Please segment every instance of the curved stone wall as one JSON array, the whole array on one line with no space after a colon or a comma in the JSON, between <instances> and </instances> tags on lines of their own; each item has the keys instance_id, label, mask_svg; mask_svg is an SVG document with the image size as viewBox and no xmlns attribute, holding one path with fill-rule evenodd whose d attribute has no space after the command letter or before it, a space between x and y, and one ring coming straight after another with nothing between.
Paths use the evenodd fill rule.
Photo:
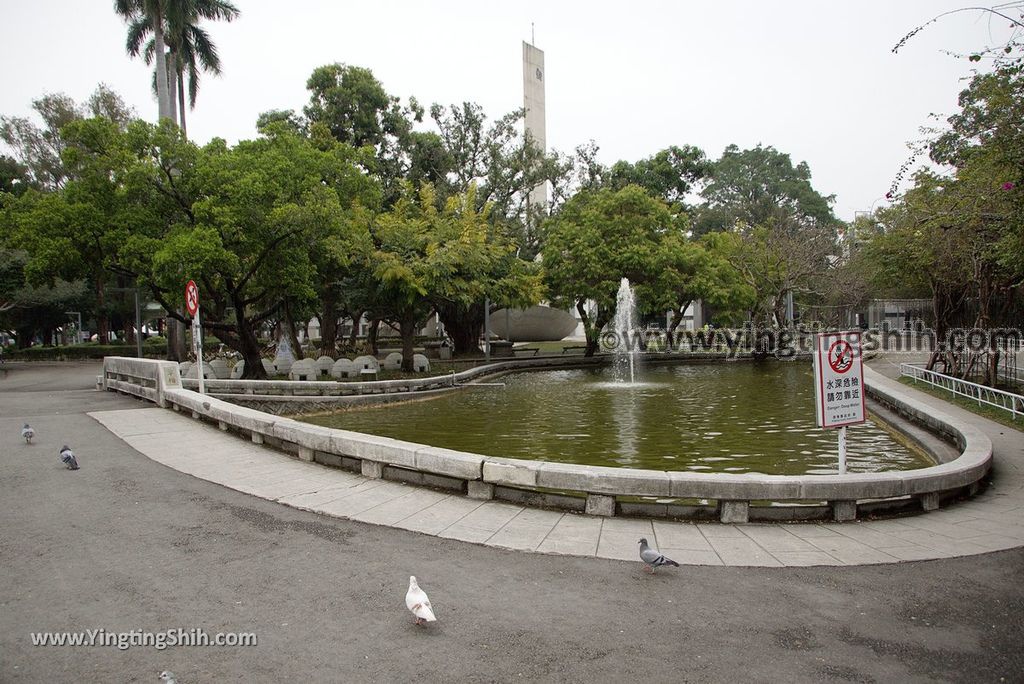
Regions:
<instances>
[{"instance_id":1,"label":"curved stone wall","mask_svg":"<svg viewBox=\"0 0 1024 684\"><path fill-rule=\"evenodd\" d=\"M829 515L838 521L855 519L859 508L877 508L887 503L894 507L918 506L925 511L937 508L943 498L974 493L992 465L992 444L981 431L915 401L910 395L894 387L881 388L881 377L869 368L864 369L869 393L898 412L941 433L958 445L960 456L946 463L918 470L875 473L788 476L755 474L717 474L626 469L510 459L460 452L382 437L316 426L242 406L183 388L176 363L109 356L104 363L103 387L136 395L247 436L255 443L267 443L297 454L300 459L353 468L370 477L432 477L431 483L462 489L475 498L511 497L584 509L590 514L609 515L636 505L621 499L635 497L716 501L715 514L724 522L745 522L751 515L751 502L774 502L770 517L804 518L815 515ZM348 385L373 385L366 390L409 392L432 389L432 383L450 387L477 377L522 369L554 366L550 359L501 362L446 377L370 383L317 383Z\"/></svg>"}]
</instances>

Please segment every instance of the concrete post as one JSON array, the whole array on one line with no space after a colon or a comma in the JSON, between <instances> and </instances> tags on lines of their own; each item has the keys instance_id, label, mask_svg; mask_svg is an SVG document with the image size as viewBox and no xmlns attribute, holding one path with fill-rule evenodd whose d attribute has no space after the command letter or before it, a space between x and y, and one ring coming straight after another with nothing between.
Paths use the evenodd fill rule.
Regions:
<instances>
[{"instance_id":1,"label":"concrete post","mask_svg":"<svg viewBox=\"0 0 1024 684\"><path fill-rule=\"evenodd\" d=\"M939 494L937 491L920 495L920 499L923 511L933 511L938 509L940 504Z\"/></svg>"},{"instance_id":2,"label":"concrete post","mask_svg":"<svg viewBox=\"0 0 1024 684\"><path fill-rule=\"evenodd\" d=\"M361 475L374 479L381 479L383 476L383 464L379 462L363 459L361 462Z\"/></svg>"},{"instance_id":3,"label":"concrete post","mask_svg":"<svg viewBox=\"0 0 1024 684\"><path fill-rule=\"evenodd\" d=\"M615 498L611 496L592 494L587 495L585 510L586 514L599 516L610 517L615 516Z\"/></svg>"},{"instance_id":4,"label":"concrete post","mask_svg":"<svg viewBox=\"0 0 1024 684\"><path fill-rule=\"evenodd\" d=\"M720 522L727 524L746 524L749 520L749 502L744 500L719 500L719 508Z\"/></svg>"},{"instance_id":5,"label":"concrete post","mask_svg":"<svg viewBox=\"0 0 1024 684\"><path fill-rule=\"evenodd\" d=\"M469 480L467 483L467 494L469 498L481 500L490 500L494 498L494 493L495 487L492 483L487 483L477 480Z\"/></svg>"},{"instance_id":6,"label":"concrete post","mask_svg":"<svg viewBox=\"0 0 1024 684\"><path fill-rule=\"evenodd\" d=\"M833 519L837 522L841 522L852 521L856 519L857 506L855 500L837 500L830 502L833 510Z\"/></svg>"}]
</instances>

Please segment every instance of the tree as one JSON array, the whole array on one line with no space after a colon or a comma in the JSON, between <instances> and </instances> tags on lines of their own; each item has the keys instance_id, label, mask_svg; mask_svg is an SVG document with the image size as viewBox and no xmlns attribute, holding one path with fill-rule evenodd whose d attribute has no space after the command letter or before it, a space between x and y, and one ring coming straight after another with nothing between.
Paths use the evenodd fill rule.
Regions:
<instances>
[{"instance_id":1,"label":"tree","mask_svg":"<svg viewBox=\"0 0 1024 684\"><path fill-rule=\"evenodd\" d=\"M107 342L109 331L105 293L121 248L134 229L141 229L139 209L144 214L146 201L139 202L123 182L134 162L125 138L117 123L109 119L98 117L69 122L61 131L63 144L62 159L68 178L63 187L51 193L28 192L11 204L7 217L11 232L11 244L28 251L29 257L25 267L26 281L33 286L52 285L58 280L87 282L95 298L98 334L101 342Z\"/></svg>"},{"instance_id":2,"label":"tree","mask_svg":"<svg viewBox=\"0 0 1024 684\"><path fill-rule=\"evenodd\" d=\"M690 193L711 174L712 164L706 160L704 152L696 147L688 145L682 147L671 146L658 152L652 156L633 163L622 161L615 163L606 173L606 183L615 191L632 183L644 188L654 196L660 198L669 204L683 204Z\"/></svg>"},{"instance_id":3,"label":"tree","mask_svg":"<svg viewBox=\"0 0 1024 684\"><path fill-rule=\"evenodd\" d=\"M307 133L307 126L305 120L300 116L296 114L294 110L285 110L273 109L262 113L257 117L256 128L262 134L266 134L271 126L275 124L283 124L294 133L303 135Z\"/></svg>"},{"instance_id":4,"label":"tree","mask_svg":"<svg viewBox=\"0 0 1024 684\"><path fill-rule=\"evenodd\" d=\"M384 207L390 207L402 193L401 184L410 166L408 151L413 124L421 121L424 113L415 98L410 98L408 106L403 107L400 98L389 94L369 69L338 63L317 67L305 85L311 94L309 104L303 109L312 136L317 125L321 123L335 140L358 148L368 146L373 148L374 158L367 168L377 176L382 187Z\"/></svg>"},{"instance_id":5,"label":"tree","mask_svg":"<svg viewBox=\"0 0 1024 684\"><path fill-rule=\"evenodd\" d=\"M999 65L994 72L976 74L959 96L960 111L947 118L948 127L928 141L931 160L948 168L943 174L923 170L914 175L914 186L881 215L884 232L873 239L869 249L876 265L876 279L888 283L904 279L926 283L931 294L938 346L927 367L941 364L945 373L965 378L982 366L983 382L995 385L1001 351L992 335L986 349L979 352L948 338L947 332L956 327L988 328L1016 325L1020 314L1018 303L1024 281L1024 195L1021 190L1024 161L1024 133L1019 125L1024 111L1024 67L1016 61Z\"/></svg>"},{"instance_id":6,"label":"tree","mask_svg":"<svg viewBox=\"0 0 1024 684\"><path fill-rule=\"evenodd\" d=\"M946 374L965 378L973 372L977 363L984 361L983 377L986 384L996 384L1000 351L993 336L986 351L980 352L951 343L947 334L953 327L969 327L985 330L998 325L1013 325L1016 320L1013 306L1024 282L1024 272L1019 254L1024 232L1013 187L1004 191L1006 168L984 155L972 155L970 161L956 171L956 178L945 178L923 171L917 174L914 187L906 193L897 206L885 214L887 232L872 242L871 248L879 268L884 269L889 280L899 279L922 280L927 283L932 296L937 348L929 361L929 369L941 363Z\"/></svg>"},{"instance_id":7,"label":"tree","mask_svg":"<svg viewBox=\"0 0 1024 684\"><path fill-rule=\"evenodd\" d=\"M13 158L5 155L0 155L0 193L8 193L14 195L21 195L31 187L33 187L34 182L29 174L28 167L20 163Z\"/></svg>"},{"instance_id":8,"label":"tree","mask_svg":"<svg viewBox=\"0 0 1024 684\"><path fill-rule=\"evenodd\" d=\"M202 70L219 76L221 72L221 62L215 45L206 31L198 25L201 20L221 20L229 22L239 17L240 11L232 4L224 0L164 0L163 8L165 23L164 39L168 49L169 99L178 106L177 120L182 130L186 132L186 114L185 77L188 77L188 107L194 109L199 87L200 74ZM147 65L152 63L156 53L156 40L153 21L145 13L139 13L129 20L127 50L131 56L143 55Z\"/></svg>"},{"instance_id":9,"label":"tree","mask_svg":"<svg viewBox=\"0 0 1024 684\"><path fill-rule=\"evenodd\" d=\"M429 145L410 148L410 181L419 182L420 168L427 167L440 204L453 194L466 193L472 187L477 211L487 209L488 221L493 225L492 234L517 245L512 257L493 262L499 269L482 276L489 281L485 291L493 306L506 305L498 300L498 293L504 289L502 284L532 270L529 264L538 253L541 241L540 225L549 208L529 205L529 191L539 185L554 182L566 171L566 166L559 158L540 149L520 130L525 111L518 109L491 122L478 104L466 102L446 107L434 103L430 112L439 132ZM437 312L453 342L455 354L476 353L485 318L484 301L482 297L465 305L441 301L437 303Z\"/></svg>"},{"instance_id":10,"label":"tree","mask_svg":"<svg viewBox=\"0 0 1024 684\"><path fill-rule=\"evenodd\" d=\"M412 371L415 328L438 306L450 305L457 310L465 310L489 296L512 305L528 306L538 301L541 293L540 278L515 257L515 244L494 233L487 214L488 207L478 211L473 187L466 193L450 197L439 210L432 185L424 184L417 190L406 182L403 195L390 211L376 217L371 230L375 247L368 261L377 287L372 299L387 318L398 324L403 343L403 370Z\"/></svg>"},{"instance_id":11,"label":"tree","mask_svg":"<svg viewBox=\"0 0 1024 684\"><path fill-rule=\"evenodd\" d=\"M28 254L21 250L0 249L0 329L16 331L18 348L28 348L37 335L47 344L52 344L55 329L67 323L67 310L87 311L90 304L87 287L80 281L72 283L57 279L52 285L31 286L25 279L25 267L28 262Z\"/></svg>"},{"instance_id":12,"label":"tree","mask_svg":"<svg viewBox=\"0 0 1024 684\"><path fill-rule=\"evenodd\" d=\"M258 140L241 142L232 149L219 139L200 149L172 135L170 129L160 129L148 145L153 152L153 182L158 182L165 196L180 196L181 217L167 224L159 238L139 238L128 242L132 258L126 261L173 318L184 319L176 310L185 282L191 278L200 286L204 327L244 357L246 378L265 378L257 336L258 328L281 313L284 306L312 307L316 301L317 266L312 257L315 246L343 230L347 210L361 197L375 195L375 183L359 169L360 154L348 145L336 144L325 150L316 149L307 139L285 130Z\"/></svg>"},{"instance_id":13,"label":"tree","mask_svg":"<svg viewBox=\"0 0 1024 684\"><path fill-rule=\"evenodd\" d=\"M786 306L786 294L821 296L817 281L829 268L828 258L835 248L832 233L823 229L808 229L796 234L780 230L771 225L760 225L752 228L737 229L728 233L733 239L719 243L725 250L731 263L741 274L743 283L754 293L748 313L755 325L782 326L787 325Z\"/></svg>"},{"instance_id":14,"label":"tree","mask_svg":"<svg viewBox=\"0 0 1024 684\"><path fill-rule=\"evenodd\" d=\"M698 240L687 239L683 236L675 236L676 245L664 251L663 263L659 265L660 276L654 288L647 287L642 298L651 302L650 311L673 310L673 318L667 332L671 343L675 332L684 319L685 310L697 300L714 311L718 320L734 320L747 313L756 300L756 291L745 279L735 260L739 245L739 236L729 233L711 233Z\"/></svg>"},{"instance_id":15,"label":"tree","mask_svg":"<svg viewBox=\"0 0 1024 684\"><path fill-rule=\"evenodd\" d=\"M136 41L134 35L138 33L137 25L148 25L153 34L154 56L156 68L156 88L158 104L158 115L160 119L167 118L175 120L175 111L171 104L169 88L168 72L164 34L166 18L166 5L169 0L115 0L115 12L129 24L129 31L126 43L126 50L130 56L138 56L138 47L133 53L133 46L141 45L141 40Z\"/></svg>"},{"instance_id":16,"label":"tree","mask_svg":"<svg viewBox=\"0 0 1024 684\"><path fill-rule=\"evenodd\" d=\"M89 117L102 117L110 120L123 129L135 114L116 93L101 82L86 103L80 105L68 96L60 93L47 94L33 101L32 107L42 121L42 127L28 118L0 116L0 138L13 149L16 161L26 169L30 184L44 190L61 189L70 176L62 157L66 144L61 131L69 123Z\"/></svg>"},{"instance_id":17,"label":"tree","mask_svg":"<svg viewBox=\"0 0 1024 684\"><path fill-rule=\"evenodd\" d=\"M631 185L617 191L605 189L577 193L545 226L546 242L542 253L546 284L555 305L575 306L583 322L587 340L586 356L591 356L597 351L601 329L613 318L617 291L622 277L627 277L632 284L642 286L655 283L665 275L664 265L674 262L684 235L685 221L671 213L667 205L638 186ZM597 306L596 312L587 311L586 300L593 300Z\"/></svg>"},{"instance_id":18,"label":"tree","mask_svg":"<svg viewBox=\"0 0 1024 684\"><path fill-rule=\"evenodd\" d=\"M440 192L465 193L472 184L476 186L477 209L489 204L492 223L505 225L516 231L522 259L531 259L539 252L541 240L538 228L549 207L529 207L528 200L530 189L546 183L557 183L569 168L557 155L551 155L540 149L520 131L520 123L525 116L525 110L513 111L490 123L482 108L475 103L466 102L445 108L438 104L432 105L430 113L439 131L440 140L446 155L444 159L448 164L446 184L437 186Z\"/></svg>"},{"instance_id":19,"label":"tree","mask_svg":"<svg viewBox=\"0 0 1024 684\"><path fill-rule=\"evenodd\" d=\"M729 145L713 167L711 180L701 192L704 203L697 212L695 232L699 235L718 230L730 230L738 224L747 226L772 225L785 230L830 226L836 222L830 207L835 196L822 196L812 187L810 170L805 161L793 166L789 156L770 147L758 146L751 150L740 150L736 145Z\"/></svg>"}]
</instances>

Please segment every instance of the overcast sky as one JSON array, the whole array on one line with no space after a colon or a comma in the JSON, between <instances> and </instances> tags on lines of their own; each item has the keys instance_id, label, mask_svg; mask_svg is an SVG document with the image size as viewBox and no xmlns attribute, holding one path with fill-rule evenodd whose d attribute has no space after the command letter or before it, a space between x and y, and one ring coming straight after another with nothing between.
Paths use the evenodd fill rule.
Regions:
<instances>
[{"instance_id":1,"label":"overcast sky","mask_svg":"<svg viewBox=\"0 0 1024 684\"><path fill-rule=\"evenodd\" d=\"M809 164L817 191L836 195L835 211L841 219L883 204L885 192L932 113L951 114L971 66L943 51L968 52L1006 40L1008 24L974 12L948 16L919 33L895 56L890 50L904 34L943 11L965 6L964 0L665 2L454 2L347 2L324 0L234 0L242 13L240 20L208 26L225 66L222 77L204 76L196 110L188 115L189 136L202 143L217 135L232 142L254 136L256 115L268 109L301 109L308 99L304 84L314 67L336 61L370 68L390 93L406 98L413 94L422 104L476 101L493 118L522 106L521 40L530 40L533 22L537 46L546 52L547 145L566 152L592 139L601 147L600 161L637 160L670 145L693 144L715 159L730 142L743 148L765 143ZM0 0L0 114L28 116L31 100L47 92L62 92L83 101L101 81L119 92L142 118L155 119L156 107L147 66L124 53L125 27L109 0Z\"/></svg>"}]
</instances>

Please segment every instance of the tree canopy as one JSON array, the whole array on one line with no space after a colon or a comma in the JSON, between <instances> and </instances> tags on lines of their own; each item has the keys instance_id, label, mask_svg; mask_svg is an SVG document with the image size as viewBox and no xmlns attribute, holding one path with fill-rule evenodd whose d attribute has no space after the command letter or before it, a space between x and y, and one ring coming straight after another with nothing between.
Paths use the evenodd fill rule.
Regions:
<instances>
[{"instance_id":1,"label":"tree canopy","mask_svg":"<svg viewBox=\"0 0 1024 684\"><path fill-rule=\"evenodd\" d=\"M793 165L788 154L780 152L773 147L759 145L753 149L741 150L735 145L729 145L712 167L711 178L701 193L704 203L698 211L695 227L697 235L719 230L731 230L740 224L751 227L772 225L791 230L829 225L835 222L831 207L835 196L822 196L812 187L810 168L804 161Z\"/></svg>"}]
</instances>

